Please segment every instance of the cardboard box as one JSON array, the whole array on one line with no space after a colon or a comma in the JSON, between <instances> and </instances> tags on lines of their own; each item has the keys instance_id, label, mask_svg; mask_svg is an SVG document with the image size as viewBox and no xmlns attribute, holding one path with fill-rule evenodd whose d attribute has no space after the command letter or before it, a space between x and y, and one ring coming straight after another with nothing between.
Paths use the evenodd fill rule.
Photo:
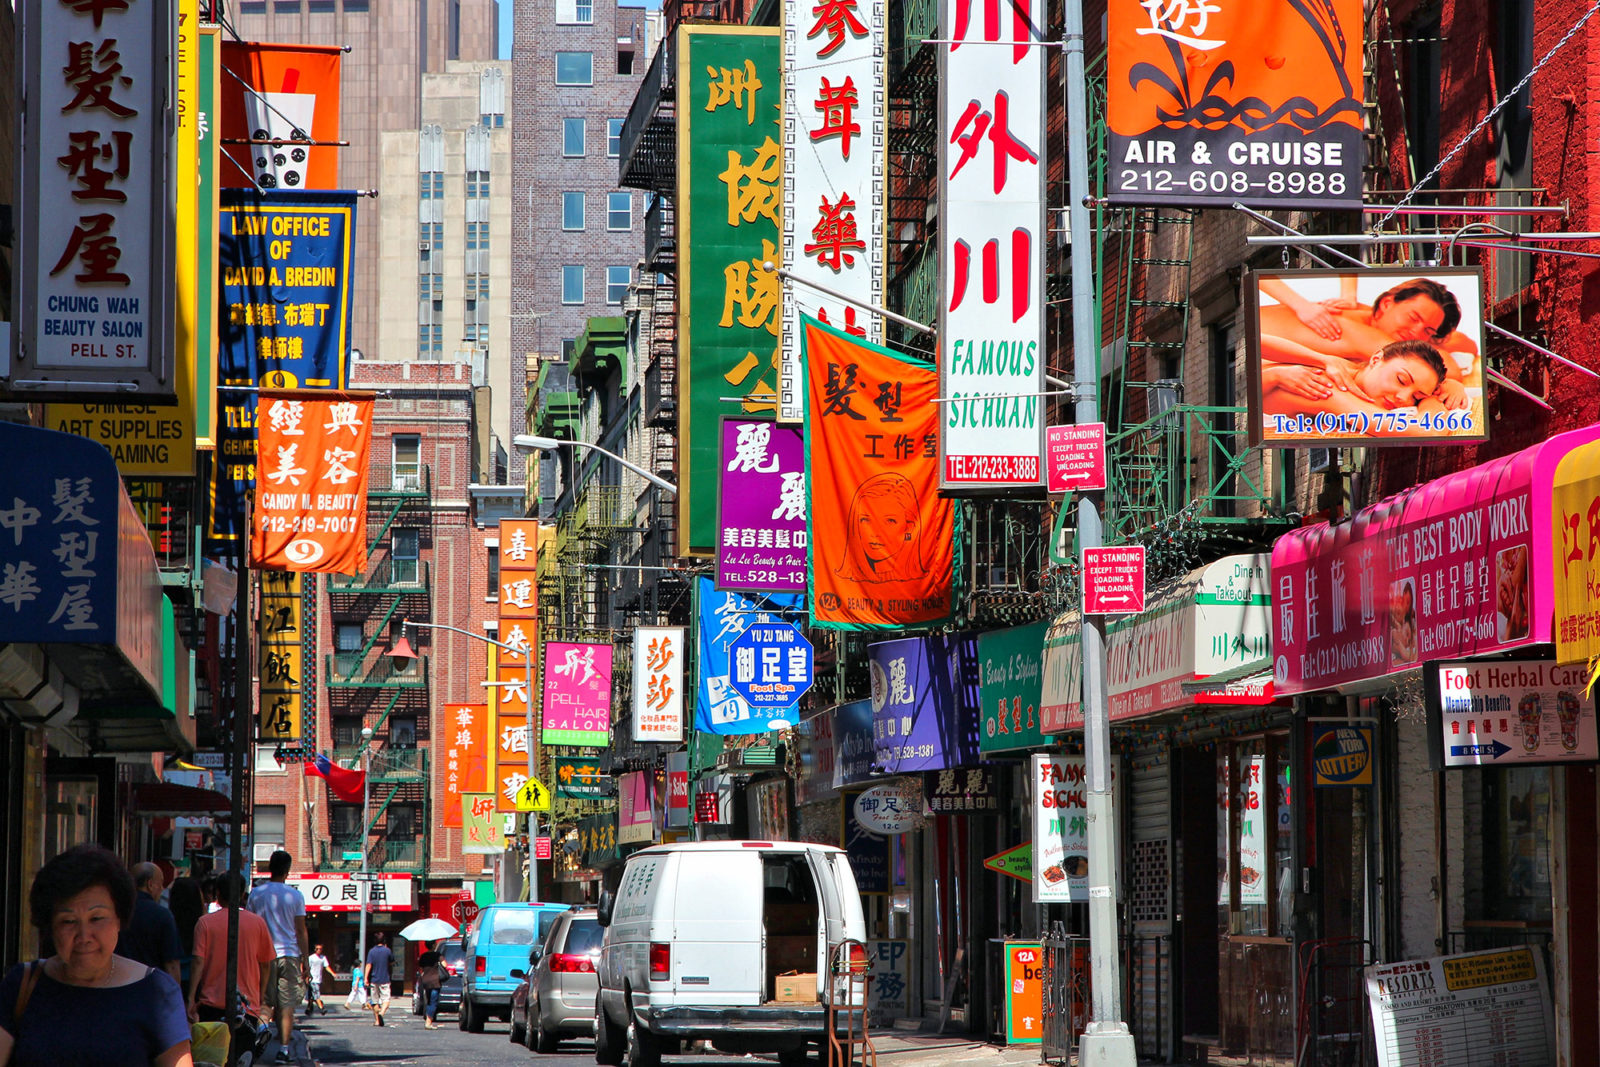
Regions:
<instances>
[{"instance_id":1,"label":"cardboard box","mask_svg":"<svg viewBox=\"0 0 1600 1067\"><path fill-rule=\"evenodd\" d=\"M777 976L775 980L775 1003L817 1003L817 974L813 972Z\"/></svg>"}]
</instances>

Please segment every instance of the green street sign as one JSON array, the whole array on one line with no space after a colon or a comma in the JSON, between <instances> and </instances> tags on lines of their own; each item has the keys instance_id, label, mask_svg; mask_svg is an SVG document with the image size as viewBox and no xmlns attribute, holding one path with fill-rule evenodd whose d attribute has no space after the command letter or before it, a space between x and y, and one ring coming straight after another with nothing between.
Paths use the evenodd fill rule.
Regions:
<instances>
[{"instance_id":1,"label":"green street sign","mask_svg":"<svg viewBox=\"0 0 1600 1067\"><path fill-rule=\"evenodd\" d=\"M362 859L362 853L358 851L346 851L342 853L342 861L358 861Z\"/></svg>"}]
</instances>

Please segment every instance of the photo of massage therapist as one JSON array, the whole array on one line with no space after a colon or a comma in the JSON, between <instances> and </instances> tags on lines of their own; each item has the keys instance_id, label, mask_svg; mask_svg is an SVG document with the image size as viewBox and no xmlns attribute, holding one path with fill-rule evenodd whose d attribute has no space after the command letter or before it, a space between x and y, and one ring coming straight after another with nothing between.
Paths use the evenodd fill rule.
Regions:
<instances>
[{"instance_id":1,"label":"photo of massage therapist","mask_svg":"<svg viewBox=\"0 0 1600 1067\"><path fill-rule=\"evenodd\" d=\"M1251 440L1267 446L1413 444L1485 440L1481 319L1481 273L1475 268L1401 268L1344 272L1320 270L1253 273L1246 281L1250 320Z\"/></svg>"}]
</instances>

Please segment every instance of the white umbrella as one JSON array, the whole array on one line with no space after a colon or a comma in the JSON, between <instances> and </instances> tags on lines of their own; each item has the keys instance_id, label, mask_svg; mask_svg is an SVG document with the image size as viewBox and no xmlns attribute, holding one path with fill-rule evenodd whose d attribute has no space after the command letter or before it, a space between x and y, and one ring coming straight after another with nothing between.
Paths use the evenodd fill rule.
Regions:
<instances>
[{"instance_id":1,"label":"white umbrella","mask_svg":"<svg viewBox=\"0 0 1600 1067\"><path fill-rule=\"evenodd\" d=\"M456 936L458 931L456 927L448 922L435 917L428 917L411 923L399 932L399 936L411 942L429 941Z\"/></svg>"}]
</instances>

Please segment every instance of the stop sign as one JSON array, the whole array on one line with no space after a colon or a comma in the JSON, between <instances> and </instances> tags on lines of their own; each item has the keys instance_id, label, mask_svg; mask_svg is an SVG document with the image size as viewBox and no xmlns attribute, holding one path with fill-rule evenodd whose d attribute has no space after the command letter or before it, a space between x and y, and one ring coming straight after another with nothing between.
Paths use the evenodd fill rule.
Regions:
<instances>
[{"instance_id":1,"label":"stop sign","mask_svg":"<svg viewBox=\"0 0 1600 1067\"><path fill-rule=\"evenodd\" d=\"M451 909L452 918L460 925L465 925L473 920L480 910L478 905L472 899L463 897L453 902Z\"/></svg>"}]
</instances>

